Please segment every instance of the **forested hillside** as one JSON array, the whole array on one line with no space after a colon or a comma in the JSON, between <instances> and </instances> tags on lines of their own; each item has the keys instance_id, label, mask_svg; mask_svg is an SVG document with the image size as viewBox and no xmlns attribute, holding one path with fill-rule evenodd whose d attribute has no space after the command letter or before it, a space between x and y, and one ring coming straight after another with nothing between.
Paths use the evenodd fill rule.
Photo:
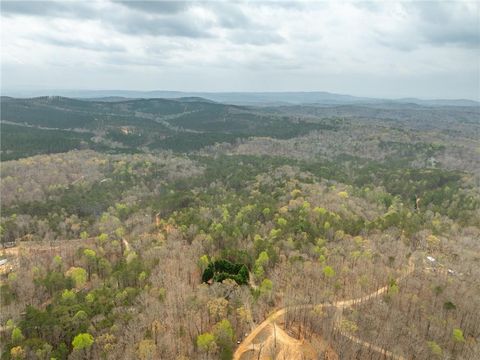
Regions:
<instances>
[{"instance_id":1,"label":"forested hillside","mask_svg":"<svg viewBox=\"0 0 480 360\"><path fill-rule=\"evenodd\" d=\"M2 137L2 159L7 160L36 154L61 152L73 149L85 148L113 152L135 152L162 149L185 152L197 149L220 142L231 142L238 138L246 138L252 136L270 136L276 138L286 139L307 133L312 130L333 127L330 123L315 123L279 115L260 112L256 109L215 103L201 98L161 99L147 99L120 101L98 101L78 100L60 97L45 97L29 99L17 99L2 97L1 102Z\"/></svg>"},{"instance_id":2,"label":"forested hillside","mask_svg":"<svg viewBox=\"0 0 480 360\"><path fill-rule=\"evenodd\" d=\"M221 104L197 98L92 101L53 97L18 99L1 97L1 251L0 334L3 359L466 359L480 358L480 117L476 107L430 107L415 105L245 107Z\"/></svg>"}]
</instances>

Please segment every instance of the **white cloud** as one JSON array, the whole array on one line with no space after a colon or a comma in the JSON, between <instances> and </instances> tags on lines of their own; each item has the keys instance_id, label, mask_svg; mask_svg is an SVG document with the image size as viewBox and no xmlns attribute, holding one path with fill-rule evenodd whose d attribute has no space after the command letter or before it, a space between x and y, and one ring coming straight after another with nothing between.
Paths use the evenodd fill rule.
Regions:
<instances>
[{"instance_id":1,"label":"white cloud","mask_svg":"<svg viewBox=\"0 0 480 360\"><path fill-rule=\"evenodd\" d=\"M2 2L1 39L2 88L35 87L110 89L160 89L208 91L321 90L359 95L393 97L406 96L479 98L479 2L427 2L417 3L379 2L375 3L355 2L174 2L160 3L144 2L122 3L104 0L99 2Z\"/></svg>"}]
</instances>

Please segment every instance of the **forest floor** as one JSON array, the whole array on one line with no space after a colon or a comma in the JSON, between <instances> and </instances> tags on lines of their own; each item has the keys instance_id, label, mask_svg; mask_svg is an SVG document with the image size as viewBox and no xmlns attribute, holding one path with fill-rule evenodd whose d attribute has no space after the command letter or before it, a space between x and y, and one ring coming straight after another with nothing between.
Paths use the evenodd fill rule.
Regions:
<instances>
[{"instance_id":1,"label":"forest floor","mask_svg":"<svg viewBox=\"0 0 480 360\"><path fill-rule=\"evenodd\" d=\"M17 246L9 248L5 248L0 251L0 255L11 256L18 256L19 247Z\"/></svg>"},{"instance_id":2,"label":"forest floor","mask_svg":"<svg viewBox=\"0 0 480 360\"><path fill-rule=\"evenodd\" d=\"M5 260L7 260L2 264L0 266L0 275L6 275L12 271L15 267L16 266L19 253L19 248L17 247L13 247L9 248L4 248L0 250L0 257ZM0 284L2 284L2 282L0 279Z\"/></svg>"},{"instance_id":3,"label":"forest floor","mask_svg":"<svg viewBox=\"0 0 480 360\"><path fill-rule=\"evenodd\" d=\"M318 359L317 353L310 343L303 339L299 340L290 336L279 326L283 321L285 313L289 310L312 309L316 309L324 307L334 307L339 310L351 307L374 299L387 292L389 288L388 284L375 291L362 297L330 303L304 305L284 307L274 312L270 315L251 332L242 342L235 351L233 360L264 359L274 358L303 359ZM387 350L357 338L350 334L342 332L336 326L336 330L342 335L362 346L367 347L383 355L387 358L398 360L405 360L402 356L396 355ZM402 275L396 279L397 283L401 281L415 270L414 257L411 256L407 267ZM336 354L330 353L334 350L330 350L329 358L334 359ZM340 323L340 318L335 322Z\"/></svg>"}]
</instances>

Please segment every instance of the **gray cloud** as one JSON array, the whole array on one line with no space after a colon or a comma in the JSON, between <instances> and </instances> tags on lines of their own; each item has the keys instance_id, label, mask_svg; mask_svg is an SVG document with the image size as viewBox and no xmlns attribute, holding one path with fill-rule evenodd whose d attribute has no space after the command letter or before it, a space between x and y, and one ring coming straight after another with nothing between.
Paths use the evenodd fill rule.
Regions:
<instances>
[{"instance_id":1,"label":"gray cloud","mask_svg":"<svg viewBox=\"0 0 480 360\"><path fill-rule=\"evenodd\" d=\"M430 43L436 45L454 45L468 47L480 47L480 35L479 2L476 3L476 11L468 8L465 4L452 2L416 2L407 4L406 7L410 12L420 19L417 21L419 34L424 42Z\"/></svg>"},{"instance_id":2,"label":"gray cloud","mask_svg":"<svg viewBox=\"0 0 480 360\"><path fill-rule=\"evenodd\" d=\"M105 42L87 42L82 40L69 38L61 38L50 36L39 36L32 39L36 41L41 41L48 44L60 47L74 48L79 49L95 51L104 52L114 53L119 52L125 52L126 48L122 45Z\"/></svg>"},{"instance_id":3,"label":"gray cloud","mask_svg":"<svg viewBox=\"0 0 480 360\"><path fill-rule=\"evenodd\" d=\"M0 3L0 7L2 15L11 16L17 15L54 17L83 18L89 18L99 16L94 9L87 2L55 1L28 1L18 0L14 1L8 0L6 1L2 0Z\"/></svg>"},{"instance_id":4,"label":"gray cloud","mask_svg":"<svg viewBox=\"0 0 480 360\"><path fill-rule=\"evenodd\" d=\"M480 3L476 3L476 9L468 8L465 3L457 2L414 2L397 4L396 12L397 19L399 26L376 27L373 23L372 30L373 38L380 44L385 47L401 51L411 52L426 47L455 47L468 49L480 47L480 20L477 15L480 10ZM385 11L381 3L370 4L356 3L355 8L364 9L378 16ZM387 8L388 11L395 12L391 8Z\"/></svg>"},{"instance_id":5,"label":"gray cloud","mask_svg":"<svg viewBox=\"0 0 480 360\"><path fill-rule=\"evenodd\" d=\"M151 14L153 13L160 14L173 14L181 12L188 8L192 3L188 1L133 1L115 0L112 2L120 4L128 8L144 12Z\"/></svg>"},{"instance_id":6,"label":"gray cloud","mask_svg":"<svg viewBox=\"0 0 480 360\"><path fill-rule=\"evenodd\" d=\"M171 36L194 38L207 38L213 36L207 27L203 24L184 17L127 17L121 21L113 21L109 24L121 32L131 35Z\"/></svg>"},{"instance_id":7,"label":"gray cloud","mask_svg":"<svg viewBox=\"0 0 480 360\"><path fill-rule=\"evenodd\" d=\"M239 3L207 2L208 3L201 4L213 12L217 19L217 24L221 27L231 29L248 27L253 25L252 19L247 16L242 9Z\"/></svg>"},{"instance_id":8,"label":"gray cloud","mask_svg":"<svg viewBox=\"0 0 480 360\"><path fill-rule=\"evenodd\" d=\"M385 47L393 49L402 51L409 52L413 51L419 48L419 44L406 37L392 38L392 36L386 36L382 33L376 32L376 36L378 43Z\"/></svg>"},{"instance_id":9,"label":"gray cloud","mask_svg":"<svg viewBox=\"0 0 480 360\"><path fill-rule=\"evenodd\" d=\"M90 2L58 1L1 1L2 14L10 17L21 15L37 17L50 17L83 20L97 20L122 33L131 35L172 36L196 38L212 37L208 27L192 18L188 18L184 13L193 2L161 1L115 1L103 4L112 8L108 9L95 8L102 3ZM86 44L72 44L71 47L84 47ZM128 12L131 8L135 10ZM58 41L56 45L61 45ZM64 46L69 46L65 42Z\"/></svg>"},{"instance_id":10,"label":"gray cloud","mask_svg":"<svg viewBox=\"0 0 480 360\"><path fill-rule=\"evenodd\" d=\"M233 43L261 45L272 43L279 43L284 40L281 36L255 23L242 9L244 2L198 1L135 1L113 0L104 3L67 1L8 1L1 1L2 15L11 16L21 15L36 17L50 17L83 20L97 20L121 33L136 36L146 35L151 36L180 37L196 39L217 37L213 28L243 31L233 33L229 38ZM195 19L187 10L193 7L203 8L210 11L215 17L215 21ZM277 1L253 4L257 6L278 7L301 9L304 3L297 3ZM70 44L71 47L87 48L88 44ZM69 44L57 41L56 46L69 46ZM106 8L98 7L99 3L108 7Z\"/></svg>"},{"instance_id":11,"label":"gray cloud","mask_svg":"<svg viewBox=\"0 0 480 360\"><path fill-rule=\"evenodd\" d=\"M476 48L480 47L480 30L476 31L473 29L458 28L456 29L447 29L440 27L436 28L425 29L424 35L428 42L438 45L456 45L460 46Z\"/></svg>"},{"instance_id":12,"label":"gray cloud","mask_svg":"<svg viewBox=\"0 0 480 360\"><path fill-rule=\"evenodd\" d=\"M229 38L229 40L236 44L264 45L271 44L279 44L285 42L285 39L280 35L274 32L270 31L257 31L253 30L251 31L238 31L233 33Z\"/></svg>"}]
</instances>

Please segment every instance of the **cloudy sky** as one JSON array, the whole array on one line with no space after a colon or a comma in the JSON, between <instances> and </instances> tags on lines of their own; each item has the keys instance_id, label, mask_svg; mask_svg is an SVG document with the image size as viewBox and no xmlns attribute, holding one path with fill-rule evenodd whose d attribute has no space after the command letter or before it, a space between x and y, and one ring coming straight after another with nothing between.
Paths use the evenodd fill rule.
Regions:
<instances>
[{"instance_id":1,"label":"cloudy sky","mask_svg":"<svg viewBox=\"0 0 480 360\"><path fill-rule=\"evenodd\" d=\"M476 1L436 2L415 1L405 2L356 2L222 1L162 2L105 0L101 1L1 1L1 82L3 94L10 89L108 89L210 91L326 91L364 96L388 97L457 98L479 99L480 90L480 3Z\"/></svg>"}]
</instances>

